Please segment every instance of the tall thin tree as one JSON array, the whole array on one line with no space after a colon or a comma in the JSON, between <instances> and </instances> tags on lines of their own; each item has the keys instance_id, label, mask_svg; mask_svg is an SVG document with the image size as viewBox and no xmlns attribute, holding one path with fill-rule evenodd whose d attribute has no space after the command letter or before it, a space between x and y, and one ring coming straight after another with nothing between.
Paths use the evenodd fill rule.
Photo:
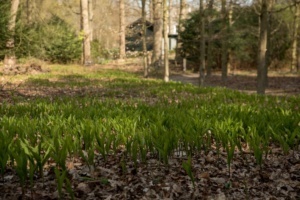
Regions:
<instances>
[{"instance_id":1,"label":"tall thin tree","mask_svg":"<svg viewBox=\"0 0 300 200\"><path fill-rule=\"evenodd\" d=\"M153 14L154 10L153 5L153 0L149 0L149 21L152 22L154 21L154 17Z\"/></svg>"},{"instance_id":2,"label":"tall thin tree","mask_svg":"<svg viewBox=\"0 0 300 200\"><path fill-rule=\"evenodd\" d=\"M163 3L163 25L164 43L164 80L165 82L169 82L169 46L168 31L169 33L168 24L168 9L167 0L164 0Z\"/></svg>"},{"instance_id":3,"label":"tall thin tree","mask_svg":"<svg viewBox=\"0 0 300 200\"><path fill-rule=\"evenodd\" d=\"M88 0L81 0L81 13L82 23L83 41L83 64L85 65L89 65L92 63L91 56L91 37L89 23L89 13L88 4Z\"/></svg>"},{"instance_id":4,"label":"tall thin tree","mask_svg":"<svg viewBox=\"0 0 300 200\"><path fill-rule=\"evenodd\" d=\"M296 72L294 71L298 70L297 56L298 44L298 33L299 23L300 9L300 5L298 4L297 3L294 7L295 11L294 12L293 32L292 45L292 59L291 68L291 72Z\"/></svg>"},{"instance_id":5,"label":"tall thin tree","mask_svg":"<svg viewBox=\"0 0 300 200\"><path fill-rule=\"evenodd\" d=\"M267 39L266 62L266 69L264 72L265 79L264 77L265 83L265 87L268 87L268 67L270 66L271 62L271 50L272 46L271 42L272 32L275 33L276 31L271 31L271 27L273 22L273 13L271 12L273 8L275 0L269 0L268 3L267 14L268 12L267 21L267 25L268 23L267 30Z\"/></svg>"},{"instance_id":6,"label":"tall thin tree","mask_svg":"<svg viewBox=\"0 0 300 200\"><path fill-rule=\"evenodd\" d=\"M181 35L180 35L183 30L183 20L187 18L186 17L187 11L186 13L187 5L186 0L180 0L179 11L178 27L178 31L177 42L176 49L175 54L176 52L175 59L176 63L182 63L183 61L182 55L181 54L182 42Z\"/></svg>"},{"instance_id":7,"label":"tall thin tree","mask_svg":"<svg viewBox=\"0 0 300 200\"><path fill-rule=\"evenodd\" d=\"M125 57L125 7L124 0L119 0L119 19L120 23L119 32L119 43L120 41L119 50L119 57L120 59L124 59Z\"/></svg>"},{"instance_id":8,"label":"tall thin tree","mask_svg":"<svg viewBox=\"0 0 300 200\"><path fill-rule=\"evenodd\" d=\"M156 69L158 69L160 66L161 68L162 50L162 33L163 29L162 10L162 0L152 0L153 4L154 16L154 38L152 60L152 66Z\"/></svg>"},{"instance_id":9,"label":"tall thin tree","mask_svg":"<svg viewBox=\"0 0 300 200\"><path fill-rule=\"evenodd\" d=\"M228 66L227 61L228 63L228 58L227 35L227 15L226 4L226 0L222 0L221 5L221 9L223 25L223 30L225 34L223 34L222 43L222 52L221 59L222 77L222 81L225 83L227 80L228 70Z\"/></svg>"},{"instance_id":10,"label":"tall thin tree","mask_svg":"<svg viewBox=\"0 0 300 200\"><path fill-rule=\"evenodd\" d=\"M232 73L233 76L235 72L235 66L233 61L234 57L232 48L229 41L229 38L232 32L233 18L233 8L234 0L230 0L229 2L228 11L227 10L228 16L228 23L227 32L226 30L227 41L228 41L226 46L228 54L227 58L228 60L226 61L227 65L227 70Z\"/></svg>"},{"instance_id":11,"label":"tall thin tree","mask_svg":"<svg viewBox=\"0 0 300 200\"><path fill-rule=\"evenodd\" d=\"M93 35L94 29L94 4L93 0L89 0L88 2L88 6L89 12L88 10L89 16L89 20L90 36L90 40L93 41L94 37L94 33Z\"/></svg>"},{"instance_id":12,"label":"tall thin tree","mask_svg":"<svg viewBox=\"0 0 300 200\"><path fill-rule=\"evenodd\" d=\"M205 20L204 7L203 0L200 0L200 24L200 35L201 39L200 44L200 65L199 70L200 74L199 79L199 84L201 87L204 83L205 77Z\"/></svg>"},{"instance_id":13,"label":"tall thin tree","mask_svg":"<svg viewBox=\"0 0 300 200\"><path fill-rule=\"evenodd\" d=\"M142 27L143 35L142 39L143 45L143 61L144 73L144 77L147 78L148 76L148 58L147 45L147 41L146 39L147 35L146 18L146 0L142 0Z\"/></svg>"},{"instance_id":14,"label":"tall thin tree","mask_svg":"<svg viewBox=\"0 0 300 200\"><path fill-rule=\"evenodd\" d=\"M8 32L10 33L10 37L6 43L7 50L7 54L5 55L4 64L4 70L8 70L11 68L15 67L16 62L15 53L15 42L14 38L15 34L16 20L18 10L20 2L19 0L13 0L11 1L10 16L11 14L8 26Z\"/></svg>"},{"instance_id":15,"label":"tall thin tree","mask_svg":"<svg viewBox=\"0 0 300 200\"><path fill-rule=\"evenodd\" d=\"M14 48L15 44L14 45L14 41L15 43L14 38L16 23L16 19L19 6L20 2L19 0L13 0L11 1L11 5L10 14L11 14L8 27L8 31L11 33L11 37L7 43L7 47L10 48Z\"/></svg>"},{"instance_id":16,"label":"tall thin tree","mask_svg":"<svg viewBox=\"0 0 300 200\"><path fill-rule=\"evenodd\" d=\"M172 32L173 24L172 14L173 12L172 13L173 5L173 0L168 0L169 4L169 12L168 10L169 16L168 18L169 22L168 26L169 28L169 33L174 33Z\"/></svg>"},{"instance_id":17,"label":"tall thin tree","mask_svg":"<svg viewBox=\"0 0 300 200\"><path fill-rule=\"evenodd\" d=\"M206 72L206 76L209 77L210 77L212 73L213 57L212 49L213 43L213 37L212 39L213 33L212 21L213 19L213 12L214 0L209 0L208 5L207 21L208 25L208 33L207 50L207 59Z\"/></svg>"},{"instance_id":18,"label":"tall thin tree","mask_svg":"<svg viewBox=\"0 0 300 200\"><path fill-rule=\"evenodd\" d=\"M262 0L261 3L260 22L260 29L259 46L258 59L257 78L257 93L260 94L265 94L267 78L267 74L266 57L267 46L268 26L268 6L269 0Z\"/></svg>"}]
</instances>

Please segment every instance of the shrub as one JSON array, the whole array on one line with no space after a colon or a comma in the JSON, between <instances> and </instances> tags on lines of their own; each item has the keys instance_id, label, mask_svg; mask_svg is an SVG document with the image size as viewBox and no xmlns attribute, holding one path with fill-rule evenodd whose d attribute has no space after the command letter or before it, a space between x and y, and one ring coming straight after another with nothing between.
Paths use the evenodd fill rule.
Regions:
<instances>
[{"instance_id":1,"label":"shrub","mask_svg":"<svg viewBox=\"0 0 300 200\"><path fill-rule=\"evenodd\" d=\"M41 22L29 25L19 25L17 28L17 34L16 43L19 44L16 49L16 53L18 57L27 57L29 56L34 57L48 61L59 63L67 63L79 61L81 57L82 48L81 47L81 38L76 33L74 29L70 27L67 23L58 17L54 16L48 21L43 23Z\"/></svg>"},{"instance_id":2,"label":"shrub","mask_svg":"<svg viewBox=\"0 0 300 200\"><path fill-rule=\"evenodd\" d=\"M119 49L115 48L109 49L105 48L103 44L98 40L93 40L91 43L91 49L92 57L93 61L97 63L102 64L106 61L104 60L117 59L119 56Z\"/></svg>"}]
</instances>

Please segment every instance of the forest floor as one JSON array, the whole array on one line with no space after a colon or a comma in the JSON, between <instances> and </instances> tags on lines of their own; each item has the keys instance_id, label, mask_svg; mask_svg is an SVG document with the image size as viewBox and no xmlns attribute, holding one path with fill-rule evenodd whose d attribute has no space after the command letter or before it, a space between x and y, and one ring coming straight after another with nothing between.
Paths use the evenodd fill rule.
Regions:
<instances>
[{"instance_id":1,"label":"forest floor","mask_svg":"<svg viewBox=\"0 0 300 200\"><path fill-rule=\"evenodd\" d=\"M122 152L115 156L108 157L106 163L101 156L96 155L96 167L92 170L79 159L71 159L66 163L76 199L103 199L107 200L132 199L163 199L167 200L188 199L279 199L300 199L300 151L291 151L284 155L278 147L272 147L272 155L267 155L261 169L255 162L254 156L250 153L237 153L229 171L227 166L226 155L223 151L220 155L214 150L204 153L192 157L193 169L193 174L195 181L195 186L183 169L181 164L187 160L184 155L175 155L169 159L169 165L162 165L157 159L149 157L147 163L139 163L137 168L131 161L121 164ZM220 72L216 72L205 81L206 86L219 86L250 93L256 93L255 71L236 71L235 75L229 75L226 85L222 84ZM286 72L271 71L269 75L269 86L266 92L269 95L300 95L300 77ZM28 184L28 191L23 199L58 199L58 192L56 188L55 174L50 163L44 175L44 180L37 180L32 193ZM20 186L15 172L8 169L3 178L3 182L0 181L0 200L22 199ZM190 72L183 73L177 68L171 68L170 80L198 85L198 74ZM95 68L110 68L128 71L135 73L142 74L141 63L111 63L103 66L95 66ZM9 95L1 94L1 98L10 98ZM18 89L17 82L15 88L12 84L10 88Z\"/></svg>"},{"instance_id":2,"label":"forest floor","mask_svg":"<svg viewBox=\"0 0 300 200\"><path fill-rule=\"evenodd\" d=\"M221 72L216 72L210 77L205 79L205 86L213 86L224 87L252 94L256 93L256 72L252 71L244 72L246 71L237 70L234 75L230 74L227 79L227 82L224 84L221 77ZM286 73L271 71L269 74L268 80L269 84L266 90L267 95L300 95L300 77L287 72ZM171 74L171 80L178 81L185 83L191 83L195 85L199 84L199 73L181 73L179 74Z\"/></svg>"},{"instance_id":3,"label":"forest floor","mask_svg":"<svg viewBox=\"0 0 300 200\"><path fill-rule=\"evenodd\" d=\"M246 70L238 69L233 73L229 73L227 79L226 83L222 82L221 71L216 71L212 73L211 77L206 77L205 79L204 86L217 87L225 87L231 89L236 90L250 94L256 94L256 70ZM266 89L266 94L276 96L287 96L300 95L300 73L292 73L287 69L274 70L270 69L268 73L268 86ZM102 65L96 65L89 68L117 69L139 74L142 76L143 72L142 62L141 59L135 59L128 59L125 61L117 61ZM170 66L170 80L179 82L192 84L197 86L199 83L199 73L197 73L192 70L188 70L185 72L183 72L180 66L175 66L171 61ZM159 79L163 79L163 69L161 69L156 73L150 73L150 78ZM9 81L2 78L0 81L0 90L1 88L1 84L8 82ZM10 88L13 88L17 85L21 83L16 80L16 85L11 85ZM41 73L38 71L34 71L30 73ZM45 71L49 71L48 67L45 67Z\"/></svg>"},{"instance_id":4,"label":"forest floor","mask_svg":"<svg viewBox=\"0 0 300 200\"><path fill-rule=\"evenodd\" d=\"M256 77L257 71L252 69L245 70L237 69L233 73L229 73L227 79L227 83L222 82L221 71L213 72L211 77L206 77L205 80L204 86L221 87L225 87L231 89L236 90L250 94L256 94ZM271 69L268 73L268 86L266 89L266 94L269 95L283 96L300 95L300 73L291 73L289 69L285 69L275 70ZM183 72L180 66L176 66L170 62L170 80L175 81L197 85L199 84L199 73L194 72L193 70L189 70L185 72ZM130 62L125 64L123 63L109 64L104 67L106 68L111 68L129 71L142 73L141 61L133 60L133 62L128 61ZM163 74L163 72L161 71L158 73ZM160 77L154 76L156 78Z\"/></svg>"}]
</instances>

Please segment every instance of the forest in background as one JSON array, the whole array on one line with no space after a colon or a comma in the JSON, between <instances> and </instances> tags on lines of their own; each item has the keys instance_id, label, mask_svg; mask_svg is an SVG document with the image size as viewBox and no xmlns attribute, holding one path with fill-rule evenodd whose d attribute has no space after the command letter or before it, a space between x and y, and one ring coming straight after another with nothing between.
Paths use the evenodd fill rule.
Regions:
<instances>
[{"instance_id":1,"label":"forest in background","mask_svg":"<svg viewBox=\"0 0 300 200\"><path fill-rule=\"evenodd\" d=\"M178 0L154 0L150 1L142 0L98 1L88 0L76 1L70 0L42 1L16 0L12 1L6 0L1 5L1 19L0 24L1 30L0 58L4 59L4 69L11 68L12 63L16 63L16 59L20 61L33 58L53 63L81 63L85 65L105 63L113 59L122 59L133 53L126 50L126 26L140 18L146 30L146 21L153 23L153 49L150 56L145 48L141 54L144 58L144 77L148 76L149 72L161 68L165 69L164 79L168 82L169 70L169 60L162 58L169 56L169 34L175 34L177 38L175 63L180 65L184 64L183 59L187 59L196 71L200 72L199 85L204 82L205 77L209 78L214 70L222 70L222 79L225 83L229 72L234 74L235 69L257 69L257 92L263 95L267 85L268 69L288 69L295 74L299 69L299 33L299 2L295 0L284 1L276 0L257 0L253 1L241 0L202 0L198 1ZM139 34L143 37L146 33L142 30Z\"/></svg>"}]
</instances>

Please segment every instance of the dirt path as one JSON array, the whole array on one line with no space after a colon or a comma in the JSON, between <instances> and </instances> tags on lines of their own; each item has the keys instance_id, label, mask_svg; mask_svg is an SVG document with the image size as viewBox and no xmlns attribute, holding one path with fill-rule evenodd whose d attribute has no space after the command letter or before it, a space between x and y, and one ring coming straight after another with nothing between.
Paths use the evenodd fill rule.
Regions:
<instances>
[{"instance_id":1,"label":"dirt path","mask_svg":"<svg viewBox=\"0 0 300 200\"><path fill-rule=\"evenodd\" d=\"M227 84L222 83L221 74L217 73L213 75L209 78L206 78L205 82L205 86L214 86L225 87L236 90L249 93L256 93L256 78L255 74L251 73L246 74L245 72L239 71L236 75L232 75L228 76ZM300 95L300 76L288 74L281 74L272 72L269 77L269 85L266 91L266 94L273 95ZM174 81L179 81L185 83L190 83L198 86L199 80L199 75L196 73L177 73L170 75L170 79Z\"/></svg>"}]
</instances>

